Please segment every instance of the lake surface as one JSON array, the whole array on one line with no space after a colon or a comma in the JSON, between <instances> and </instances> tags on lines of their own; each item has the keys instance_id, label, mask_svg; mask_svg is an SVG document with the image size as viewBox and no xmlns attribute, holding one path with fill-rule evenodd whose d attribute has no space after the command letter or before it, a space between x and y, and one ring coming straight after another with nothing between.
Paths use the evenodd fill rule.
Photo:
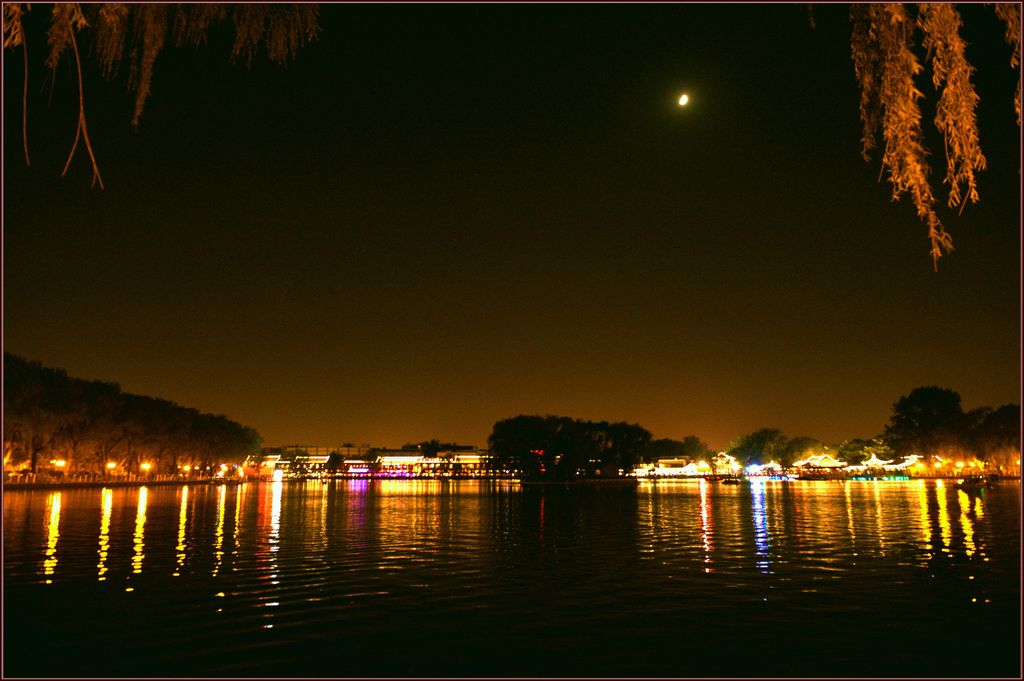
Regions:
<instances>
[{"instance_id":1,"label":"lake surface","mask_svg":"<svg viewBox=\"0 0 1024 681\"><path fill-rule=\"evenodd\" d=\"M1014 480L971 494L939 481L879 482L760 482L731 486L700 481L645 482L637 489L524 489L508 481L335 481L8 492L4 496L4 676L716 676L1020 676L1020 485Z\"/></svg>"}]
</instances>

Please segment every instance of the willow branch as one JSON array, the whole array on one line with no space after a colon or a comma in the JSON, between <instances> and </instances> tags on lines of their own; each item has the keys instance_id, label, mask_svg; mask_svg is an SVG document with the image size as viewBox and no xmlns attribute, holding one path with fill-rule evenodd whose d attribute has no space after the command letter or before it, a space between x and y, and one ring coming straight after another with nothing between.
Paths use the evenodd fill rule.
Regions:
<instances>
[{"instance_id":1,"label":"willow branch","mask_svg":"<svg viewBox=\"0 0 1024 681\"><path fill-rule=\"evenodd\" d=\"M71 34L71 42L76 61L79 91L79 116L75 139L72 148L61 175L65 176L75 152L80 137L83 139L92 164L93 174L92 185L98 184L102 190L104 186L88 133L84 105L84 99L82 71L77 43L72 29Z\"/></svg>"}]
</instances>

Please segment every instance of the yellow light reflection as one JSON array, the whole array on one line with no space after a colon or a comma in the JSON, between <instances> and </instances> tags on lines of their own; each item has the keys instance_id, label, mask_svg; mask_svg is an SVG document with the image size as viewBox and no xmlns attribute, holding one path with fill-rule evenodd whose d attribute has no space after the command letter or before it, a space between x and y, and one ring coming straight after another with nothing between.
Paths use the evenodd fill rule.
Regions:
<instances>
[{"instance_id":1,"label":"yellow light reflection","mask_svg":"<svg viewBox=\"0 0 1024 681\"><path fill-rule=\"evenodd\" d=\"M918 484L918 501L920 517L920 525L922 533L923 543L928 552L925 555L925 561L931 558L932 542L932 532L927 499L927 486L925 481L921 480Z\"/></svg>"},{"instance_id":2,"label":"yellow light reflection","mask_svg":"<svg viewBox=\"0 0 1024 681\"><path fill-rule=\"evenodd\" d=\"M277 561L280 539L281 515L283 486L283 482L279 480L272 483L271 490L270 530L267 542L269 551L267 563L267 578L272 586L276 586L280 583L277 572L279 566ZM279 594L265 591L262 605L268 606Z\"/></svg>"},{"instance_id":3,"label":"yellow light reflection","mask_svg":"<svg viewBox=\"0 0 1024 681\"><path fill-rule=\"evenodd\" d=\"M239 545L240 529L240 516L245 496L246 484L242 483L237 486L236 491L234 520L231 555L233 556L237 555ZM233 566L232 571L237 570Z\"/></svg>"},{"instance_id":4,"label":"yellow light reflection","mask_svg":"<svg viewBox=\"0 0 1024 681\"><path fill-rule=\"evenodd\" d=\"M976 518L980 519L984 517L984 512L982 499L979 495L975 499L974 507Z\"/></svg>"},{"instance_id":5,"label":"yellow light reflection","mask_svg":"<svg viewBox=\"0 0 1024 681\"><path fill-rule=\"evenodd\" d=\"M975 553L976 547L973 538L973 523L968 515L971 507L971 500L967 493L962 490L958 490L958 499L961 509L960 522L964 535L964 543L966 555L970 558Z\"/></svg>"},{"instance_id":6,"label":"yellow light reflection","mask_svg":"<svg viewBox=\"0 0 1024 681\"><path fill-rule=\"evenodd\" d=\"M873 483L876 514L876 530L879 544L880 554L883 558L886 554L885 547L884 535L882 523L882 502L880 496L880 490L879 483L876 479Z\"/></svg>"},{"instance_id":7,"label":"yellow light reflection","mask_svg":"<svg viewBox=\"0 0 1024 681\"><path fill-rule=\"evenodd\" d=\"M844 484L844 493L846 504L846 511L848 519L848 529L851 543L851 547L855 552L856 540L856 536L852 511L853 506L850 493L851 485L851 481L846 481Z\"/></svg>"},{"instance_id":8,"label":"yellow light reflection","mask_svg":"<svg viewBox=\"0 0 1024 681\"><path fill-rule=\"evenodd\" d=\"M144 486L139 489L139 493L134 538L134 551L132 561L132 569L133 573L138 574L142 572L142 566L144 558L144 534L146 519L146 511L148 492L148 488Z\"/></svg>"},{"instance_id":9,"label":"yellow light reflection","mask_svg":"<svg viewBox=\"0 0 1024 681\"><path fill-rule=\"evenodd\" d=\"M212 576L216 576L220 568L223 555L224 520L227 485L219 485L217 509L217 522L215 532L215 541L214 564Z\"/></svg>"},{"instance_id":10,"label":"yellow light reflection","mask_svg":"<svg viewBox=\"0 0 1024 681\"><path fill-rule=\"evenodd\" d=\"M701 531L702 543L704 554L705 572L710 574L713 570L712 566L712 553L713 545L712 540L711 509L708 494L708 482L704 479L699 480L701 520Z\"/></svg>"},{"instance_id":11,"label":"yellow light reflection","mask_svg":"<svg viewBox=\"0 0 1024 681\"><path fill-rule=\"evenodd\" d=\"M49 495L47 499L49 510L46 521L47 544L43 566L43 575L49 577L53 575L58 561L57 556L57 546L59 539L59 528L61 508L61 492L54 492ZM48 578L45 583L50 584L53 580Z\"/></svg>"},{"instance_id":12,"label":"yellow light reflection","mask_svg":"<svg viewBox=\"0 0 1024 681\"><path fill-rule=\"evenodd\" d=\"M189 489L187 485L182 487L181 501L179 515L178 542L176 546L176 568L173 576L180 576L186 557L186 540L188 497Z\"/></svg>"},{"instance_id":13,"label":"yellow light reflection","mask_svg":"<svg viewBox=\"0 0 1024 681\"><path fill-rule=\"evenodd\" d=\"M269 540L270 548L271 552L276 552L279 548L281 505L283 486L283 482L279 480L272 483L271 529Z\"/></svg>"},{"instance_id":14,"label":"yellow light reflection","mask_svg":"<svg viewBox=\"0 0 1024 681\"><path fill-rule=\"evenodd\" d=\"M110 541L109 533L112 512L113 492L110 488L103 488L101 492L102 504L102 513L99 540L98 553L99 561L97 565L98 573L98 581L105 581L107 570L106 563L109 553Z\"/></svg>"},{"instance_id":15,"label":"yellow light reflection","mask_svg":"<svg viewBox=\"0 0 1024 681\"><path fill-rule=\"evenodd\" d=\"M950 519L947 506L946 492L943 481L936 481L936 492L939 513L938 518L943 547L942 551L948 554L952 536Z\"/></svg>"},{"instance_id":16,"label":"yellow light reflection","mask_svg":"<svg viewBox=\"0 0 1024 681\"><path fill-rule=\"evenodd\" d=\"M326 484L322 486L322 492L320 504L320 544L322 549L326 551L327 545L327 514L329 486Z\"/></svg>"}]
</instances>

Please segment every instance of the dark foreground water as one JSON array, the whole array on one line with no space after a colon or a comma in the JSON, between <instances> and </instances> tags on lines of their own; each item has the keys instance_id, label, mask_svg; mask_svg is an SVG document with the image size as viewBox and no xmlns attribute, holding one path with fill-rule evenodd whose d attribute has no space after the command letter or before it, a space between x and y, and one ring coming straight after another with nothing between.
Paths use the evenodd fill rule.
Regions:
<instances>
[{"instance_id":1,"label":"dark foreground water","mask_svg":"<svg viewBox=\"0 0 1024 681\"><path fill-rule=\"evenodd\" d=\"M767 482L731 486L693 481L645 483L638 489L522 489L510 482L339 481L129 489L9 492L4 495L4 676L968 676L1020 676L1020 486L1016 481L970 495L942 482Z\"/></svg>"}]
</instances>

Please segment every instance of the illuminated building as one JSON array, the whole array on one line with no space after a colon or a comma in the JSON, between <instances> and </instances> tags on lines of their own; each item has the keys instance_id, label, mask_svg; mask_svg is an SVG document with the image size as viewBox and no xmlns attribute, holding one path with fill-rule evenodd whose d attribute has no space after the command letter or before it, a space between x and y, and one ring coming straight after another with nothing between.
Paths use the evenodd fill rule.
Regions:
<instances>
[{"instance_id":1,"label":"illuminated building","mask_svg":"<svg viewBox=\"0 0 1024 681\"><path fill-rule=\"evenodd\" d=\"M488 452L469 446L459 446L431 455L424 455L420 448L387 449L364 446L358 447L334 447L292 446L264 449L259 456L249 458L245 465L250 476L265 480L339 477L352 478L383 477L388 478L481 478L490 476Z\"/></svg>"}]
</instances>

